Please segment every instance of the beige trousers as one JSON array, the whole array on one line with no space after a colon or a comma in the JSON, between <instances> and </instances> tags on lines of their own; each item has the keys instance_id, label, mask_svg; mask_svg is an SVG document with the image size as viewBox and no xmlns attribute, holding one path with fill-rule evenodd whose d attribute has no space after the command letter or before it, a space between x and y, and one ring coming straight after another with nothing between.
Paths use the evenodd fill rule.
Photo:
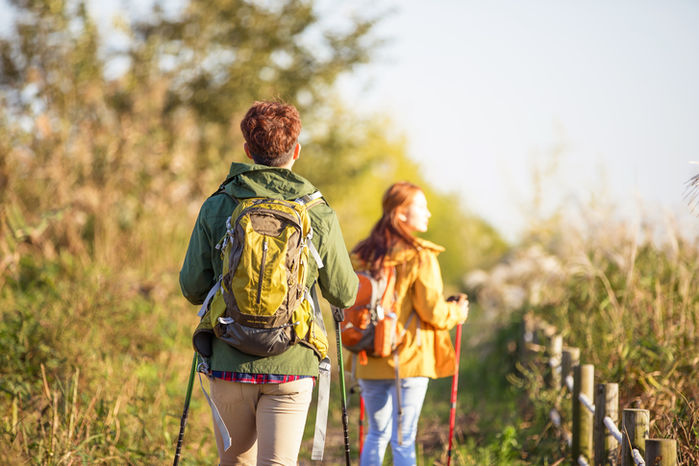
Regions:
<instances>
[{"instance_id":1,"label":"beige trousers","mask_svg":"<svg viewBox=\"0 0 699 466\"><path fill-rule=\"evenodd\" d=\"M232 444L228 451L223 451L222 436L214 422L214 427L221 466L228 465L296 465L313 390L313 378L306 378L286 383L256 384L233 382L213 378L211 382L211 395L231 436Z\"/></svg>"}]
</instances>

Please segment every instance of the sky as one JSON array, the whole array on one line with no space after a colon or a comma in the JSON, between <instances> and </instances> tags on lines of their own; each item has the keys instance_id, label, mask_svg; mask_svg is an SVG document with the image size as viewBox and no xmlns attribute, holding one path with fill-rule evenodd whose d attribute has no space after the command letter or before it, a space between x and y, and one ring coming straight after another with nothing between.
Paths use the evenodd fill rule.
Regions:
<instances>
[{"instance_id":1,"label":"sky","mask_svg":"<svg viewBox=\"0 0 699 466\"><path fill-rule=\"evenodd\" d=\"M389 41L375 53L375 61L340 79L340 93L359 113L387 115L407 138L409 156L419 162L429 183L446 191L457 193L468 210L493 224L507 240L515 240L526 230L532 216L536 186L542 187L542 213L598 202L614 204L619 217L636 221L642 211L659 219L675 216L689 235L699 236L699 217L690 213L683 198L686 181L699 171L690 161L699 161L699 1L610 0L604 1L535 0L524 2L513 0L474 1L470 0L389 0L359 1L319 0L322 10L339 16L381 11L391 11L379 24L376 35ZM128 5L131 14L147 14L150 2L104 0L87 4L107 28L112 14ZM543 183L534 183L535 172L548 173ZM184 0L168 0L165 5L182 5ZM0 0L0 12L6 9L6 0ZM0 29L8 16L0 14Z\"/></svg>"},{"instance_id":2,"label":"sky","mask_svg":"<svg viewBox=\"0 0 699 466\"><path fill-rule=\"evenodd\" d=\"M387 113L408 138L410 155L422 164L429 181L446 190L458 192L467 208L494 224L507 239L515 239L526 229L533 208L534 172L555 173L543 183L543 213L596 201L615 205L619 216L636 221L642 211L658 217L675 216L689 233L696 235L699 219L690 213L683 198L686 180L699 172L699 166L688 163L699 160L699 1L514 1L398 0L386 3L396 10L380 25L379 34L392 40L379 53L376 62L342 81L342 91L361 111Z\"/></svg>"}]
</instances>

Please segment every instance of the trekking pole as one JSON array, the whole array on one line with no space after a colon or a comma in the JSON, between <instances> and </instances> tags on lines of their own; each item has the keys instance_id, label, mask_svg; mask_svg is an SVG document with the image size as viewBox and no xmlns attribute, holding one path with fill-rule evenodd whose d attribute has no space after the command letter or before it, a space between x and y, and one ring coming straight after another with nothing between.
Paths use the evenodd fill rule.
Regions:
<instances>
[{"instance_id":1,"label":"trekking pole","mask_svg":"<svg viewBox=\"0 0 699 466\"><path fill-rule=\"evenodd\" d=\"M340 383L342 406L342 418L344 438L346 465L350 466L350 454L349 431L346 393L344 372L343 351L341 341L341 329L340 325L344 318L344 314L342 309L332 306L332 310L335 323L335 327L337 347Z\"/></svg>"},{"instance_id":2,"label":"trekking pole","mask_svg":"<svg viewBox=\"0 0 699 466\"><path fill-rule=\"evenodd\" d=\"M181 448L183 440L184 432L187 419L192 390L197 359L197 354L195 351L190 372L186 394L183 412L181 419L180 427L173 466L177 466L179 462Z\"/></svg>"},{"instance_id":3,"label":"trekking pole","mask_svg":"<svg viewBox=\"0 0 699 466\"><path fill-rule=\"evenodd\" d=\"M363 449L364 437L365 406L364 399L361 393L361 388L357 385L350 387L349 391L350 395L357 393L359 398L359 408L358 431L358 449L360 458Z\"/></svg>"},{"instance_id":4,"label":"trekking pole","mask_svg":"<svg viewBox=\"0 0 699 466\"><path fill-rule=\"evenodd\" d=\"M397 350L393 352L393 356L395 373L395 386L396 392L397 414L397 441L399 446L403 445L402 444L402 431L403 409L401 391L401 380L399 376L399 360Z\"/></svg>"},{"instance_id":5,"label":"trekking pole","mask_svg":"<svg viewBox=\"0 0 699 466\"><path fill-rule=\"evenodd\" d=\"M452 451L452 445L455 422L456 407L458 383L459 365L461 345L462 325L460 322L456 327L455 358L455 371L452 379L451 402L449 429L449 439L447 457L447 466L450 466Z\"/></svg>"},{"instance_id":6,"label":"trekking pole","mask_svg":"<svg viewBox=\"0 0 699 466\"><path fill-rule=\"evenodd\" d=\"M360 391L359 398L360 403L359 424L359 452L360 457L363 449L364 437L364 430L365 410L365 406L364 399Z\"/></svg>"}]
</instances>

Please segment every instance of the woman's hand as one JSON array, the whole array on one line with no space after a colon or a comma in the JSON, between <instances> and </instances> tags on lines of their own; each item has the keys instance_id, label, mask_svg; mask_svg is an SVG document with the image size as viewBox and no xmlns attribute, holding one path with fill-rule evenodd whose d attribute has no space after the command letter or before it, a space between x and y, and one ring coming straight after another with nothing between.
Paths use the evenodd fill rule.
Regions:
<instances>
[{"instance_id":1,"label":"woman's hand","mask_svg":"<svg viewBox=\"0 0 699 466\"><path fill-rule=\"evenodd\" d=\"M462 323L466 321L468 317L469 309L469 305L468 296L463 293L459 293L461 294L451 296L447 298L447 302L456 302L459 306L460 314L459 318L459 322Z\"/></svg>"}]
</instances>

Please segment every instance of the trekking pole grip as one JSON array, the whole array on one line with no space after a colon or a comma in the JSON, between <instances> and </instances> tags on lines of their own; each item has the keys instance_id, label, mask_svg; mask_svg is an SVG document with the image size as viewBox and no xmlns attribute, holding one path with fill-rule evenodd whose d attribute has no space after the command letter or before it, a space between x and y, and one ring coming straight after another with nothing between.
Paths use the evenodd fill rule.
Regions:
<instances>
[{"instance_id":1,"label":"trekking pole grip","mask_svg":"<svg viewBox=\"0 0 699 466\"><path fill-rule=\"evenodd\" d=\"M344 319L344 310L335 306L331 306L331 308L334 320L339 323L343 321Z\"/></svg>"}]
</instances>

